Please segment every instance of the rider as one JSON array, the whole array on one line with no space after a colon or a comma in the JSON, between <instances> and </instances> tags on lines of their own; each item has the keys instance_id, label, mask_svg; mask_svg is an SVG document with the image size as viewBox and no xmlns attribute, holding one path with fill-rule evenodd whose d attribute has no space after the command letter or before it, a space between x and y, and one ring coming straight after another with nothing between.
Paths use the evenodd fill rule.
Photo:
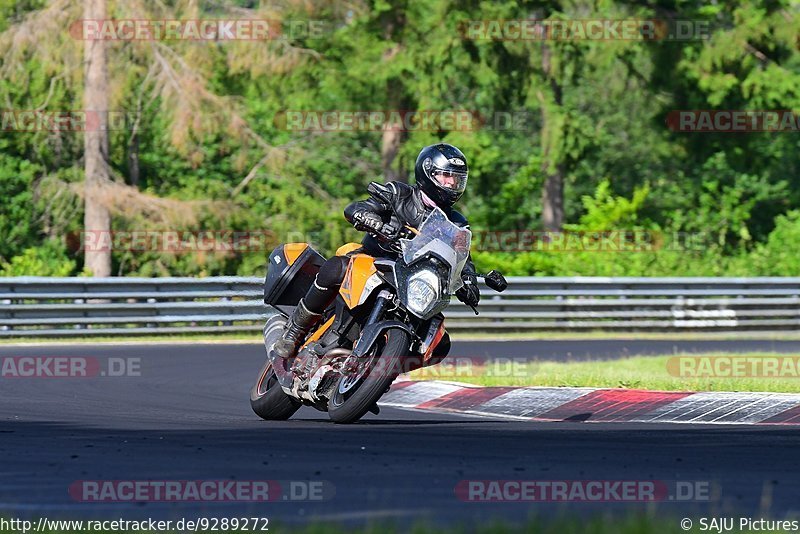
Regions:
<instances>
[{"instance_id":1,"label":"rider","mask_svg":"<svg viewBox=\"0 0 800 534\"><path fill-rule=\"evenodd\" d=\"M388 257L393 258L397 255L383 244L397 239L399 230L405 226L418 228L434 208L439 207L451 221L457 225L468 228L468 222L462 214L452 208L453 204L460 199L467 185L468 169L466 158L458 148L443 142L422 148L415 163L415 185L411 186L401 182L392 181L385 185L392 203L386 203L373 197L352 203L345 208L344 216L357 230L368 232L363 240L361 249L356 251L375 257ZM297 306L284 331L282 338L275 344L274 349L281 358L289 358L296 352L306 335L320 320L325 309L332 303L340 289L349 261L348 256L334 256L322 265L311 288ZM465 285L456 292L457 298L466 304L475 307L481 299L472 262L468 260L462 275ZM437 354L443 358L450 344L443 339Z\"/></svg>"}]
</instances>

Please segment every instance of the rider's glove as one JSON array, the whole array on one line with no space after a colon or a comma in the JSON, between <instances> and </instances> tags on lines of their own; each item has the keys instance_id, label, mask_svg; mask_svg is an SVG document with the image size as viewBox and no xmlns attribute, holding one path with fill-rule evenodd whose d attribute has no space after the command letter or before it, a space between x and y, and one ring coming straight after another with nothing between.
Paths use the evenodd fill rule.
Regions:
<instances>
[{"instance_id":1,"label":"rider's glove","mask_svg":"<svg viewBox=\"0 0 800 534\"><path fill-rule=\"evenodd\" d=\"M374 213L366 210L356 212L353 216L355 230L380 233L384 225L381 217Z\"/></svg>"},{"instance_id":2,"label":"rider's glove","mask_svg":"<svg viewBox=\"0 0 800 534\"><path fill-rule=\"evenodd\" d=\"M460 289L456 291L456 296L460 301L469 306L475 307L479 304L480 298L480 291L477 284L477 278L472 274L462 276L464 284Z\"/></svg>"},{"instance_id":3,"label":"rider's glove","mask_svg":"<svg viewBox=\"0 0 800 534\"><path fill-rule=\"evenodd\" d=\"M387 239L391 241L396 239L400 234L400 230L394 226L390 223L385 223L382 227L379 233Z\"/></svg>"}]
</instances>

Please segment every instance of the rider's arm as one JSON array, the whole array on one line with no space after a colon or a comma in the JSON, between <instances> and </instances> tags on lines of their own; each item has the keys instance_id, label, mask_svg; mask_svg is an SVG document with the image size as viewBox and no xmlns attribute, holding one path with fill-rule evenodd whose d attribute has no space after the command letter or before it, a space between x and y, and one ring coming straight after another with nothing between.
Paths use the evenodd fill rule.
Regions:
<instances>
[{"instance_id":1,"label":"rider's arm","mask_svg":"<svg viewBox=\"0 0 800 534\"><path fill-rule=\"evenodd\" d=\"M359 231L365 231L384 239L396 230L391 225L386 223L391 219L392 210L390 204L383 200L373 195L369 198L351 203L345 208L344 213L345 218Z\"/></svg>"},{"instance_id":2,"label":"rider's arm","mask_svg":"<svg viewBox=\"0 0 800 534\"><path fill-rule=\"evenodd\" d=\"M382 219L387 215L390 214L390 206L372 197L362 200L361 200L350 203L344 210L344 216L351 224L356 225L359 214L366 213L371 213L376 215Z\"/></svg>"}]
</instances>

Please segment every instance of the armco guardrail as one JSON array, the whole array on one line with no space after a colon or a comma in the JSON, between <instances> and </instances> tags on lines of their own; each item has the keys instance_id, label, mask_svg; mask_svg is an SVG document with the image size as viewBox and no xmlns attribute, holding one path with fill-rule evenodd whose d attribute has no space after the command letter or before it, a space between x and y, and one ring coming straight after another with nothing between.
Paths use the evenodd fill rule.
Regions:
<instances>
[{"instance_id":1,"label":"armco guardrail","mask_svg":"<svg viewBox=\"0 0 800 534\"><path fill-rule=\"evenodd\" d=\"M670 278L518 277L509 279L509 290L498 294L484 287L479 317L459 302L446 311L448 327L453 330L691 330L778 330L800 328L800 278ZM184 278L62 278L20 277L0 279L0 337L23 336L73 336L202 332L257 331L264 319L274 312L262 303L262 279L237 277Z\"/></svg>"}]
</instances>

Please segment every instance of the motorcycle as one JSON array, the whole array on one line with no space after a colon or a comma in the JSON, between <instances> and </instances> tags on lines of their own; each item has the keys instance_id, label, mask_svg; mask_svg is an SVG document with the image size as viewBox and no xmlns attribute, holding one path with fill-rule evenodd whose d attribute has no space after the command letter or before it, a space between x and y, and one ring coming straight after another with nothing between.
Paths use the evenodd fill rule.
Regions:
<instances>
[{"instance_id":1,"label":"motorcycle","mask_svg":"<svg viewBox=\"0 0 800 534\"><path fill-rule=\"evenodd\" d=\"M337 423L354 423L368 412L379 413L377 402L399 375L441 361L433 353L445 334L443 310L448 306L451 296L463 285L462 274L469 255L472 232L453 223L436 207L418 229L404 228L400 238L389 243L396 249L398 259L375 258L355 251L362 246L353 242L339 248L337 255L350 254L348 266L339 294L316 328L310 332L294 358L285 361L271 350L281 336L288 317L313 282L324 258L307 243L284 244L271 252L265 284L265 302L278 312L267 320L263 332L267 357L250 395L252 410L264 420L287 420L304 404L328 413L331 420ZM500 272L492 271L485 275L476 275L495 291L504 291L508 284ZM381 186L373 183L369 189L372 194L381 195Z\"/></svg>"}]
</instances>

